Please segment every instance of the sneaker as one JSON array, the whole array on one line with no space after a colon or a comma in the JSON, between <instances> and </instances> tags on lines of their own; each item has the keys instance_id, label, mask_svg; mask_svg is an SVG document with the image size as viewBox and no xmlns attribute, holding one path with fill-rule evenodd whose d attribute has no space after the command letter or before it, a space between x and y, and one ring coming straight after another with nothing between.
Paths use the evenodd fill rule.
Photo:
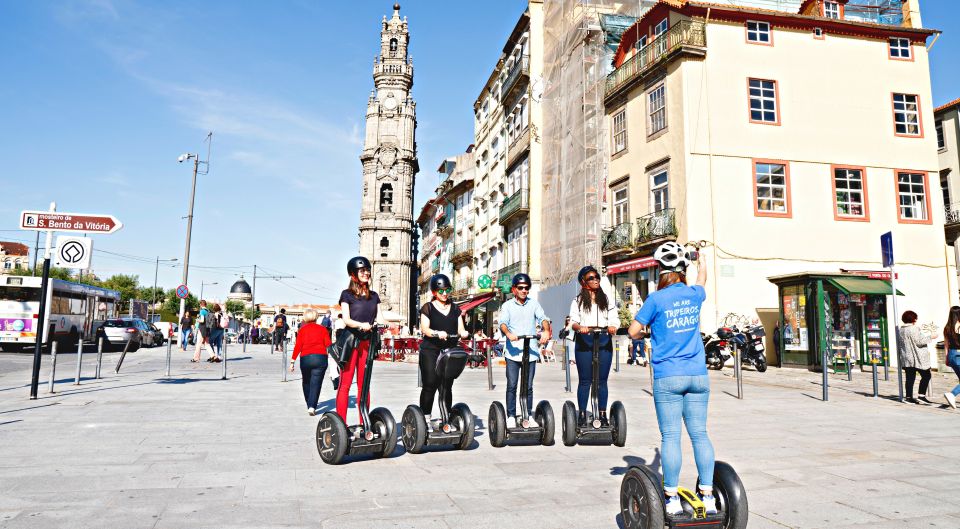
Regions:
<instances>
[{"instance_id":1,"label":"sneaker","mask_svg":"<svg viewBox=\"0 0 960 529\"><path fill-rule=\"evenodd\" d=\"M715 497L711 494L707 495L699 495L701 500L705 506L705 511L707 515L717 514L718 510L717 510Z\"/></svg>"},{"instance_id":2,"label":"sneaker","mask_svg":"<svg viewBox=\"0 0 960 529\"><path fill-rule=\"evenodd\" d=\"M507 429L512 429L517 427L517 422L516 418L511 416L507 418L506 425Z\"/></svg>"},{"instance_id":3,"label":"sneaker","mask_svg":"<svg viewBox=\"0 0 960 529\"><path fill-rule=\"evenodd\" d=\"M928 404L933 404L930 400L929 401L925 395L922 395L918 397L918 399L919 403Z\"/></svg>"},{"instance_id":4,"label":"sneaker","mask_svg":"<svg viewBox=\"0 0 960 529\"><path fill-rule=\"evenodd\" d=\"M681 514L684 512L680 498L676 495L671 496L666 496L665 508L667 516L676 516Z\"/></svg>"},{"instance_id":5,"label":"sneaker","mask_svg":"<svg viewBox=\"0 0 960 529\"><path fill-rule=\"evenodd\" d=\"M587 416L586 411L582 410L579 413L578 421L578 425L582 427L586 427L587 425Z\"/></svg>"},{"instance_id":6,"label":"sneaker","mask_svg":"<svg viewBox=\"0 0 960 529\"><path fill-rule=\"evenodd\" d=\"M427 432L432 433L434 432L434 426L430 415L425 415L425 420Z\"/></svg>"},{"instance_id":7,"label":"sneaker","mask_svg":"<svg viewBox=\"0 0 960 529\"><path fill-rule=\"evenodd\" d=\"M943 394L945 395L944 396L947 401L949 406L956 410L957 407L956 402L956 398L951 392L947 392Z\"/></svg>"},{"instance_id":8,"label":"sneaker","mask_svg":"<svg viewBox=\"0 0 960 529\"><path fill-rule=\"evenodd\" d=\"M307 411L308 415L311 416L315 416L316 414L315 409L313 408L308 408Z\"/></svg>"},{"instance_id":9,"label":"sneaker","mask_svg":"<svg viewBox=\"0 0 960 529\"><path fill-rule=\"evenodd\" d=\"M904 400L909 403L915 404L919 404L919 402L915 399L912 397L906 397Z\"/></svg>"},{"instance_id":10,"label":"sneaker","mask_svg":"<svg viewBox=\"0 0 960 529\"><path fill-rule=\"evenodd\" d=\"M528 427L532 428L536 428L540 426L539 425L535 420L533 416L530 416L528 420Z\"/></svg>"},{"instance_id":11,"label":"sneaker","mask_svg":"<svg viewBox=\"0 0 960 529\"><path fill-rule=\"evenodd\" d=\"M606 412L602 411L599 414L599 419L601 423L601 427L609 427L609 421Z\"/></svg>"}]
</instances>

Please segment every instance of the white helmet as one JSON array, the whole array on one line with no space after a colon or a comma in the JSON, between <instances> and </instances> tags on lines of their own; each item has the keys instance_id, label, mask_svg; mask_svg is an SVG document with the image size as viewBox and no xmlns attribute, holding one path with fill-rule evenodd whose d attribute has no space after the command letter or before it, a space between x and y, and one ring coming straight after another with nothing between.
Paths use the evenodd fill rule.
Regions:
<instances>
[{"instance_id":1,"label":"white helmet","mask_svg":"<svg viewBox=\"0 0 960 529\"><path fill-rule=\"evenodd\" d=\"M686 251L683 246L675 242L671 241L662 244L656 250L654 254L654 258L660 265L663 270L674 272L685 272L690 263L686 255Z\"/></svg>"}]
</instances>

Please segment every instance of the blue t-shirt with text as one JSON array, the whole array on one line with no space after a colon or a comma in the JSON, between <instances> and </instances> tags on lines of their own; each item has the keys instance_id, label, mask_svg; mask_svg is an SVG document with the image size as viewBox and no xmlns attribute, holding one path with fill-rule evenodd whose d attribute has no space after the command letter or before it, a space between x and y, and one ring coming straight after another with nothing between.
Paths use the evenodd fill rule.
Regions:
<instances>
[{"instance_id":1,"label":"blue t-shirt with text","mask_svg":"<svg viewBox=\"0 0 960 529\"><path fill-rule=\"evenodd\" d=\"M704 349L700 334L700 312L702 304L706 297L705 289L701 286L688 286L682 283L678 283L650 294L642 307L635 316L635 320L650 327L653 348L651 359L655 379L673 376L694 376L707 374Z\"/></svg>"}]
</instances>

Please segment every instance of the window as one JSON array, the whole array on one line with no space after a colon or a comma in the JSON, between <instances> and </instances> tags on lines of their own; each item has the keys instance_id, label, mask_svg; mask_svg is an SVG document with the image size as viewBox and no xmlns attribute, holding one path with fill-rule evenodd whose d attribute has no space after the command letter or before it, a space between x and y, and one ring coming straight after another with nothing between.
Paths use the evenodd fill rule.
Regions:
<instances>
[{"instance_id":1,"label":"window","mask_svg":"<svg viewBox=\"0 0 960 529\"><path fill-rule=\"evenodd\" d=\"M942 121L938 120L935 122L935 126L937 137L937 142L938 150L943 150L946 148L945 143Z\"/></svg>"},{"instance_id":2,"label":"window","mask_svg":"<svg viewBox=\"0 0 960 529\"><path fill-rule=\"evenodd\" d=\"M814 28L814 37L817 39L823 39L824 37L823 31L821 27L818 27Z\"/></svg>"},{"instance_id":3,"label":"window","mask_svg":"<svg viewBox=\"0 0 960 529\"><path fill-rule=\"evenodd\" d=\"M663 210L669 208L669 193L668 170L664 169L651 173L650 180L651 197L650 202L652 212L658 212Z\"/></svg>"},{"instance_id":4,"label":"window","mask_svg":"<svg viewBox=\"0 0 960 529\"><path fill-rule=\"evenodd\" d=\"M897 135L910 136L922 136L919 107L918 96L910 94L893 94L893 103L895 123L895 132Z\"/></svg>"},{"instance_id":5,"label":"window","mask_svg":"<svg viewBox=\"0 0 960 529\"><path fill-rule=\"evenodd\" d=\"M614 154L621 152L627 148L626 110L624 109L613 115L613 125L612 129L613 135L613 150Z\"/></svg>"},{"instance_id":6,"label":"window","mask_svg":"<svg viewBox=\"0 0 960 529\"><path fill-rule=\"evenodd\" d=\"M847 220L852 219L869 220L866 193L866 185L863 168L839 167L833 167L833 187L835 195L835 218Z\"/></svg>"},{"instance_id":7,"label":"window","mask_svg":"<svg viewBox=\"0 0 960 529\"><path fill-rule=\"evenodd\" d=\"M636 50L641 50L648 45L648 38L646 35L642 35L644 36L639 37L635 45Z\"/></svg>"},{"instance_id":8,"label":"window","mask_svg":"<svg viewBox=\"0 0 960 529\"><path fill-rule=\"evenodd\" d=\"M896 59L911 59L911 43L909 39L905 38L889 38L889 57Z\"/></svg>"},{"instance_id":9,"label":"window","mask_svg":"<svg viewBox=\"0 0 960 529\"><path fill-rule=\"evenodd\" d=\"M395 37L390 40L389 46L390 56L392 57L396 56L396 54L398 47L398 41Z\"/></svg>"},{"instance_id":10,"label":"window","mask_svg":"<svg viewBox=\"0 0 960 529\"><path fill-rule=\"evenodd\" d=\"M823 6L824 12L824 17L828 18L837 19L841 19L841 9L839 3L835 1L828 1L830 0L824 2Z\"/></svg>"},{"instance_id":11,"label":"window","mask_svg":"<svg viewBox=\"0 0 960 529\"><path fill-rule=\"evenodd\" d=\"M789 171L787 163L778 161L754 160L754 177L755 213L759 216L773 216L790 217Z\"/></svg>"},{"instance_id":12,"label":"window","mask_svg":"<svg viewBox=\"0 0 960 529\"><path fill-rule=\"evenodd\" d=\"M380 212L392 212L393 198L393 192L391 184L382 184L380 191Z\"/></svg>"},{"instance_id":13,"label":"window","mask_svg":"<svg viewBox=\"0 0 960 529\"><path fill-rule=\"evenodd\" d=\"M5 261L4 264L4 268L7 269L12 269L13 267L13 263L10 261Z\"/></svg>"},{"instance_id":14,"label":"window","mask_svg":"<svg viewBox=\"0 0 960 529\"><path fill-rule=\"evenodd\" d=\"M618 188L613 191L613 225L616 226L629 222L628 191L628 186L625 185Z\"/></svg>"},{"instance_id":15,"label":"window","mask_svg":"<svg viewBox=\"0 0 960 529\"><path fill-rule=\"evenodd\" d=\"M750 42L764 44L772 44L770 24L768 22L754 21L749 21L746 23L747 37L747 41Z\"/></svg>"},{"instance_id":16,"label":"window","mask_svg":"<svg viewBox=\"0 0 960 529\"><path fill-rule=\"evenodd\" d=\"M648 92L648 134L653 134L665 129L667 125L665 103L665 84L661 83L656 87Z\"/></svg>"},{"instance_id":17,"label":"window","mask_svg":"<svg viewBox=\"0 0 960 529\"><path fill-rule=\"evenodd\" d=\"M926 186L926 174L917 172L897 172L899 211L899 221L904 222L929 222Z\"/></svg>"},{"instance_id":18,"label":"window","mask_svg":"<svg viewBox=\"0 0 960 529\"><path fill-rule=\"evenodd\" d=\"M779 125L778 106L777 85L776 81L755 79L749 79L750 121L754 123L762 123Z\"/></svg>"},{"instance_id":19,"label":"window","mask_svg":"<svg viewBox=\"0 0 960 529\"><path fill-rule=\"evenodd\" d=\"M654 50L655 56L658 57L667 51L667 38L659 39L657 38L666 33L668 29L668 19L665 18L655 26L653 33L654 40L656 45Z\"/></svg>"}]
</instances>

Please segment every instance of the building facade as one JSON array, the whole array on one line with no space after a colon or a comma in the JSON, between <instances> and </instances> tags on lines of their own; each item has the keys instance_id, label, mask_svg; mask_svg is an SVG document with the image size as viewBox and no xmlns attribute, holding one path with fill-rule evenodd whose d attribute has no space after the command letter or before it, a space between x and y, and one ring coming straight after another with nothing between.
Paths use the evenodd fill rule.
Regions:
<instances>
[{"instance_id":1,"label":"building facade","mask_svg":"<svg viewBox=\"0 0 960 529\"><path fill-rule=\"evenodd\" d=\"M939 163L939 179L941 192L945 209L945 235L947 244L952 245L953 249L955 262L960 263L960 98L934 109L934 122Z\"/></svg>"},{"instance_id":2,"label":"building facade","mask_svg":"<svg viewBox=\"0 0 960 529\"><path fill-rule=\"evenodd\" d=\"M605 90L606 110L611 119L611 160L607 191L611 229L602 249L621 303L630 303L654 289L657 277L652 252L663 240L702 241L709 259L708 297L703 310L703 330L710 331L729 313L760 319L770 335L789 324L791 337L814 331L798 311L812 293L778 287L793 274L876 274L880 266L879 235L892 230L898 262L900 310L910 309L942 327L949 307L956 299L955 271L943 240L943 196L930 181L939 173L934 134L925 129L934 122L926 39L936 32L922 28L915 2L905 2L903 9L866 11L878 16L870 20L845 18L845 13L862 13L854 2L805 1L798 12L724 6L684 0L658 2L623 35ZM782 359L771 358L776 347L767 347L770 363L809 365L817 362L811 339L786 345ZM856 301L868 299L851 292L833 298L835 307L848 321L825 322L828 331L839 333L857 322ZM885 316L886 345L892 343L894 324L900 320L886 300L874 307ZM843 88L843 101L824 102L823 80Z\"/></svg>"},{"instance_id":3,"label":"building facade","mask_svg":"<svg viewBox=\"0 0 960 529\"><path fill-rule=\"evenodd\" d=\"M13 242L0 241L0 273L5 273L9 274L14 273L19 269L24 269L29 267L29 248L25 245L21 243Z\"/></svg>"},{"instance_id":4,"label":"building facade","mask_svg":"<svg viewBox=\"0 0 960 529\"><path fill-rule=\"evenodd\" d=\"M380 295L384 309L400 315L404 321L409 321L411 296L415 293L412 283L413 189L419 168L415 142L416 104L411 95L413 83L413 64L408 54L409 28L406 18L400 19L400 5L395 3L392 17L388 20L384 15L381 30L381 48L372 68L375 87L368 100L364 148L360 158L363 166L363 189L359 236L359 252L370 259L373 265L372 286Z\"/></svg>"}]
</instances>

